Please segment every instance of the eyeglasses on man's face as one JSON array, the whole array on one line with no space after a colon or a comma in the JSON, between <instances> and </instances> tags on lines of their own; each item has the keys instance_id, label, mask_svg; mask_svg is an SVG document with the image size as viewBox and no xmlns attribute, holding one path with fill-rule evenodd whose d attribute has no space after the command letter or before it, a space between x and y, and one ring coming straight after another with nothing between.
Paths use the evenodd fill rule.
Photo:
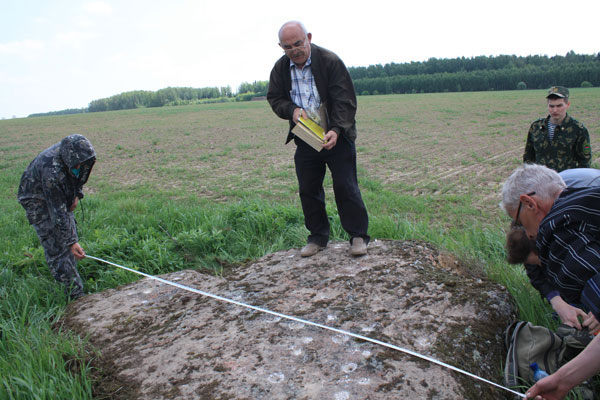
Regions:
<instances>
[{"instance_id":1,"label":"eyeglasses on man's face","mask_svg":"<svg viewBox=\"0 0 600 400\"><path fill-rule=\"evenodd\" d=\"M514 220L511 225L516 227L518 226L522 226L521 222L519 221L520 211L521 213L522 204L521 200L519 200L519 204L518 206L516 215ZM528 196L532 196L536 194L536 192L535 191L525 194Z\"/></svg>"},{"instance_id":2,"label":"eyeglasses on man's face","mask_svg":"<svg viewBox=\"0 0 600 400\"><path fill-rule=\"evenodd\" d=\"M292 44L288 45L289 44L281 45L281 46L284 52L284 53L293 52L294 50L304 48L306 43L307 38L306 37L302 40L299 40Z\"/></svg>"}]
</instances>

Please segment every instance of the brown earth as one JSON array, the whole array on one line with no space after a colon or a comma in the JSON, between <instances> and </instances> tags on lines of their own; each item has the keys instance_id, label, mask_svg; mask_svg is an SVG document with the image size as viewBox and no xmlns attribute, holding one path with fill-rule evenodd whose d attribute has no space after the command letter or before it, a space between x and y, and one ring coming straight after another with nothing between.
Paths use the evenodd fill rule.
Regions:
<instances>
[{"instance_id":1,"label":"brown earth","mask_svg":"<svg viewBox=\"0 0 600 400\"><path fill-rule=\"evenodd\" d=\"M297 185L293 163L294 144L284 145L288 124L274 115L266 100L236 104L182 106L0 121L4 135L0 135L0 158L29 162L38 152L71 133L82 133L91 140L99 154L95 169L86 187L86 193L94 193L116 187L120 189L145 185L157 190L183 189L201 198L224 201L255 194L271 199L297 201ZM387 190L408 195L469 195L473 204L483 211L482 220L498 212L499 190L503 181L521 161L528 128L533 120L546 115L545 90L370 96L359 96L357 117L358 137L356 142L359 180L380 182ZM569 113L588 127L594 155L600 144L599 90L573 88Z\"/></svg>"},{"instance_id":2,"label":"brown earth","mask_svg":"<svg viewBox=\"0 0 600 400\"><path fill-rule=\"evenodd\" d=\"M96 397L111 399L416 399L496 399L506 397L506 392L448 369L385 347L317 327L233 305L145 278L132 284L87 296L70 304L61 323L63 327L89 339L89 344L99 353L93 363L102 374L94 389ZM473 266L466 267L449 254L443 254L425 243L375 240L369 246L369 255L359 258L349 257L347 243L332 243L312 258L301 258L297 249L274 253L217 277L189 270L167 274L160 277L199 290L372 338L421 353L496 382L500 381L503 350L501 336L503 330L515 316L508 292L499 285L473 274Z\"/></svg>"}]
</instances>

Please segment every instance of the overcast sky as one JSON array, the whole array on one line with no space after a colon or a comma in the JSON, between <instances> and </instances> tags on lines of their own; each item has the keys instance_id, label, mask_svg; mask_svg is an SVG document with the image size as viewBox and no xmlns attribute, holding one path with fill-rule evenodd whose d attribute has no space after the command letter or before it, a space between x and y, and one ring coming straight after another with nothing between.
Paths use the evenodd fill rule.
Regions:
<instances>
[{"instance_id":1,"label":"overcast sky","mask_svg":"<svg viewBox=\"0 0 600 400\"><path fill-rule=\"evenodd\" d=\"M600 0L543 1L535 0L474 1L392 0L332 1L322 0L282 1L168 0L108 0L98 1L54 0L1 0L0 15L0 118L24 117L32 113L87 107L90 101L133 90L156 90L170 86L195 87L230 86L235 92L241 83L268 79L270 69L282 52L278 46L277 32L283 22L293 19L302 20L313 35L313 42L336 52L348 66L424 61L431 57L446 58L507 54L526 55L563 55L571 50L581 54L600 53L598 18L600 11Z\"/></svg>"}]
</instances>

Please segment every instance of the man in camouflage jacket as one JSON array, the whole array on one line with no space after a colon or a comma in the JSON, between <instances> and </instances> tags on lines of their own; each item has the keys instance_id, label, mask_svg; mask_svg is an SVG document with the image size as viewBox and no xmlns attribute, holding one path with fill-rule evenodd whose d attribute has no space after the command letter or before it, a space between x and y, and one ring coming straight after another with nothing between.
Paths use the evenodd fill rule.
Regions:
<instances>
[{"instance_id":1,"label":"man in camouflage jacket","mask_svg":"<svg viewBox=\"0 0 600 400\"><path fill-rule=\"evenodd\" d=\"M96 159L96 155L92 145L84 136L75 134L66 137L60 142L43 151L31 162L22 176L18 191L18 201L24 207L29 223L33 225L44 249L47 262L52 274L57 281L64 284L66 293L72 300L84 295L83 284L76 267L76 259L85 258L85 253L79 244L73 211L83 196L82 188L88 179Z\"/></svg>"},{"instance_id":2,"label":"man in camouflage jacket","mask_svg":"<svg viewBox=\"0 0 600 400\"><path fill-rule=\"evenodd\" d=\"M568 88L557 86L550 88L547 97L549 115L533 122L529 130L522 162L544 165L559 172L573 168L589 168L591 163L591 151L589 134L584 125L569 116L567 112L570 105Z\"/></svg>"}]
</instances>

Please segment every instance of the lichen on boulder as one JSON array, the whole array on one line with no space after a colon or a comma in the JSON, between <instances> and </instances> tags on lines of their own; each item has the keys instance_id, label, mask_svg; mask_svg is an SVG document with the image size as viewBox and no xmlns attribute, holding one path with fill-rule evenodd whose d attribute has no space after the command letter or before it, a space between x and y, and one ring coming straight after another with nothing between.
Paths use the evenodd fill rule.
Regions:
<instances>
[{"instance_id":1,"label":"lichen on boulder","mask_svg":"<svg viewBox=\"0 0 600 400\"><path fill-rule=\"evenodd\" d=\"M89 338L89 344L99 351L98 358L104 377L98 390L113 399L405 399L510 398L498 388L399 351L331 331L201 296L145 277L132 284L87 296L69 305L62 322L64 327ZM452 256L422 242L375 240L369 244L369 254L355 259L348 254L348 243L334 242L311 258L300 258L298 249L277 252L233 269L221 278L189 270L162 275L161 278L234 300L375 339L420 353L496 382L501 380L502 352L502 331L515 317L510 295L503 287L471 272Z\"/></svg>"}]
</instances>

